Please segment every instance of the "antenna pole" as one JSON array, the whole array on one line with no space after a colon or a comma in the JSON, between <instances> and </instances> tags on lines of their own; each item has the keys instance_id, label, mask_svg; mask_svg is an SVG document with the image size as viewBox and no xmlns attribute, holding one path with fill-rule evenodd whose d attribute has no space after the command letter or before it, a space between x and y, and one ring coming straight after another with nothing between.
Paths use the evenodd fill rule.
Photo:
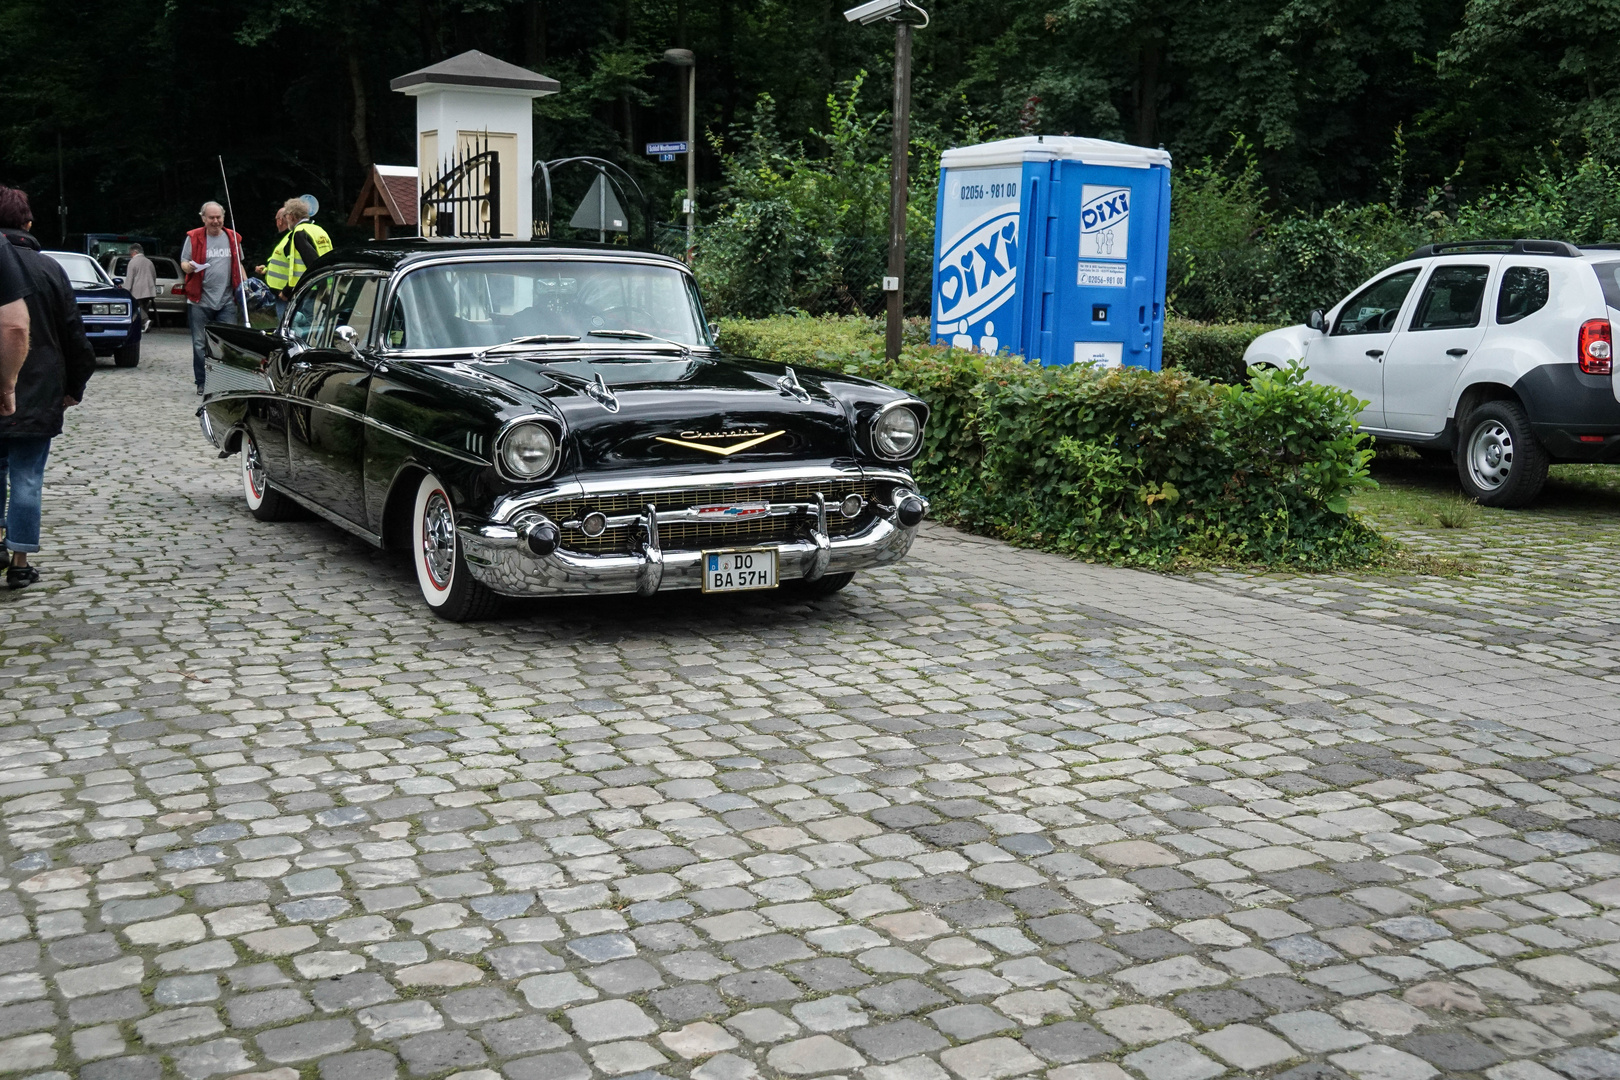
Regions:
<instances>
[{"instance_id":1,"label":"antenna pole","mask_svg":"<svg viewBox=\"0 0 1620 1080\"><path fill-rule=\"evenodd\" d=\"M239 237L240 235L236 228L228 182L222 156L218 155L218 159L226 201L226 206L230 222L229 227L232 234ZM245 290L245 280L235 290L236 297L241 306L243 326L250 326L250 321ZM231 257L239 264L233 268L233 273L240 274L240 252L236 251Z\"/></svg>"}]
</instances>

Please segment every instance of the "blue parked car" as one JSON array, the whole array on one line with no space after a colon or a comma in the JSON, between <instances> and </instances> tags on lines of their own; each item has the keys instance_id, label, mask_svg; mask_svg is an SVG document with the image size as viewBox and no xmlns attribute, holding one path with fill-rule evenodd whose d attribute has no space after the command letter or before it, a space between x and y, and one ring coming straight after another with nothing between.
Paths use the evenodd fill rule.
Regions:
<instances>
[{"instance_id":1,"label":"blue parked car","mask_svg":"<svg viewBox=\"0 0 1620 1080\"><path fill-rule=\"evenodd\" d=\"M141 320L134 299L122 286L122 278L111 278L95 260L84 254L46 250L43 254L55 260L64 268L72 285L88 339L97 356L111 356L118 367L131 368L138 366L140 352Z\"/></svg>"}]
</instances>

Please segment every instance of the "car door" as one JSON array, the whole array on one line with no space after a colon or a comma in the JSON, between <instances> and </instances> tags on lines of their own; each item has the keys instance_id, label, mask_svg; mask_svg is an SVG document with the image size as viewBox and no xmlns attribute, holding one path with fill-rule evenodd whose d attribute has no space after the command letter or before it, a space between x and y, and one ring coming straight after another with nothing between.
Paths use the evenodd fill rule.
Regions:
<instances>
[{"instance_id":1,"label":"car door","mask_svg":"<svg viewBox=\"0 0 1620 1080\"><path fill-rule=\"evenodd\" d=\"M357 351L368 344L382 275L369 272L340 272L328 278L326 303L307 340L308 347L296 359L289 387L297 420L291 446L300 491L334 513L357 525L366 526L363 472L366 437L365 414L372 369ZM346 347L340 336L340 327L353 329L355 348Z\"/></svg>"},{"instance_id":2,"label":"car door","mask_svg":"<svg viewBox=\"0 0 1620 1080\"><path fill-rule=\"evenodd\" d=\"M1363 427L1384 427L1382 359L1394 337L1404 307L1421 267L1403 267L1368 284L1343 304L1326 335L1307 340L1304 359L1312 381L1341 387L1368 403L1358 417Z\"/></svg>"},{"instance_id":3,"label":"car door","mask_svg":"<svg viewBox=\"0 0 1620 1080\"><path fill-rule=\"evenodd\" d=\"M280 413L281 453L285 462L285 473L280 481L292 490L312 497L304 479L297 474L302 455L294 451L295 446L307 440L310 417L302 386L311 371L310 355L324 330L329 330L331 275L326 275L305 284L292 300L279 331L280 347L271 355L267 372Z\"/></svg>"},{"instance_id":4,"label":"car door","mask_svg":"<svg viewBox=\"0 0 1620 1080\"><path fill-rule=\"evenodd\" d=\"M1445 427L1451 392L1469 357L1479 346L1485 334L1484 310L1491 280L1502 257L1471 255L1436 259L1425 275L1410 319L1388 348L1383 363L1385 430L1429 435L1439 434Z\"/></svg>"}]
</instances>

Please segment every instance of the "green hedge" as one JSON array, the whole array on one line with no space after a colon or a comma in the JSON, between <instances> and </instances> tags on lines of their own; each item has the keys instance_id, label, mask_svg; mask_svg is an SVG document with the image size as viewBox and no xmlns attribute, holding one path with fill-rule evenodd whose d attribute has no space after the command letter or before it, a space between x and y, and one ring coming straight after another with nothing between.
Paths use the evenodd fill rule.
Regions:
<instances>
[{"instance_id":1,"label":"green hedge","mask_svg":"<svg viewBox=\"0 0 1620 1080\"><path fill-rule=\"evenodd\" d=\"M1247 376L1243 355L1249 344L1259 335L1277 327L1272 324L1252 323L1208 324L1172 317L1165 322L1163 353L1163 365L1209 381L1234 384L1244 381Z\"/></svg>"},{"instance_id":2,"label":"green hedge","mask_svg":"<svg viewBox=\"0 0 1620 1080\"><path fill-rule=\"evenodd\" d=\"M853 316L822 316L797 315L755 319L725 319L720 321L722 346L728 351L742 355L763 357L790 364L815 365L821 353L867 348L882 342L883 320ZM1213 382L1238 383L1246 377L1242 356L1250 341L1274 326L1259 323L1207 324L1171 317L1164 326L1164 365ZM907 319L904 338L908 343L925 344L928 338L927 320Z\"/></svg>"},{"instance_id":3,"label":"green hedge","mask_svg":"<svg viewBox=\"0 0 1620 1080\"><path fill-rule=\"evenodd\" d=\"M1009 357L991 357L934 346L909 346L890 364L879 346L820 356L820 364L902 387L927 402L932 410L925 446L914 467L919 483L943 519L1013 541L1121 564L1163 567L1184 561L1301 566L1353 565L1377 559L1386 552L1383 538L1349 512L1348 496L1369 486L1370 439L1356 429L1357 402L1348 393L1306 382L1300 368L1256 373L1247 385L1220 386L1171 369L1160 374L1133 368L1101 370L1088 366L1042 367Z\"/></svg>"},{"instance_id":4,"label":"green hedge","mask_svg":"<svg viewBox=\"0 0 1620 1080\"><path fill-rule=\"evenodd\" d=\"M1103 370L1086 365L1043 367L1009 356L991 357L941 346L908 344L894 363L884 358L880 323L865 318L785 318L723 321L720 340L729 351L858 375L906 389L929 404L932 417L914 471L939 516L961 526L1025 544L1128 565L1167 566L1182 562L1316 566L1350 565L1375 560L1387 553L1381 537L1348 511L1348 496L1373 484L1368 475L1369 439L1356 428L1357 403L1349 393L1306 382L1301 369L1243 374L1241 352L1263 325L1205 327L1179 321L1173 341L1179 366L1157 373L1135 368ZM1226 376L1230 386L1198 377L1195 367Z\"/></svg>"}]
</instances>

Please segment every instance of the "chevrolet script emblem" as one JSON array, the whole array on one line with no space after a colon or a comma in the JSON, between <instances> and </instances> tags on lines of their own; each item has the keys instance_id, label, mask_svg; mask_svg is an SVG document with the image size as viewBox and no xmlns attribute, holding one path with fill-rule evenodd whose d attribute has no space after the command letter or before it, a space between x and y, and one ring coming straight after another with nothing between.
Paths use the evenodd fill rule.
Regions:
<instances>
[{"instance_id":1,"label":"chevrolet script emblem","mask_svg":"<svg viewBox=\"0 0 1620 1080\"><path fill-rule=\"evenodd\" d=\"M762 434L754 431L725 433L681 432L682 439L662 436L655 437L656 441L668 444L707 452L721 456L728 456L755 447L784 434L786 430L779 430ZM713 445L699 440L704 440L743 437L742 441L725 446Z\"/></svg>"}]
</instances>

